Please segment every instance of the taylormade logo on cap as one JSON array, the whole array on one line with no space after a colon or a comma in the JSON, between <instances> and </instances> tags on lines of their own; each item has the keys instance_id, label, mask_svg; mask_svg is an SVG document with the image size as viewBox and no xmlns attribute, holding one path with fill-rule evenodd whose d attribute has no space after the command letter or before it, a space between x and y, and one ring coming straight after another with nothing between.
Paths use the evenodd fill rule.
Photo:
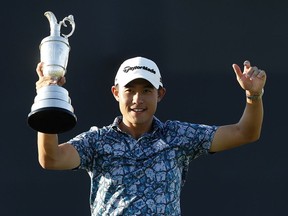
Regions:
<instances>
[{"instance_id":1,"label":"taylormade logo on cap","mask_svg":"<svg viewBox=\"0 0 288 216\"><path fill-rule=\"evenodd\" d=\"M132 67L128 66L126 67L122 70L126 73L130 71L131 69L132 71L136 69L141 69L149 71L155 74L156 74L155 70L147 67L145 66L136 66Z\"/></svg>"},{"instance_id":2,"label":"taylormade logo on cap","mask_svg":"<svg viewBox=\"0 0 288 216\"><path fill-rule=\"evenodd\" d=\"M144 79L148 81L157 89L161 86L163 86L160 72L157 66L153 61L143 57L134 57L123 62L118 70L118 71L115 78L115 85L119 85L124 86L128 84L130 82L136 79L140 78Z\"/></svg>"}]
</instances>

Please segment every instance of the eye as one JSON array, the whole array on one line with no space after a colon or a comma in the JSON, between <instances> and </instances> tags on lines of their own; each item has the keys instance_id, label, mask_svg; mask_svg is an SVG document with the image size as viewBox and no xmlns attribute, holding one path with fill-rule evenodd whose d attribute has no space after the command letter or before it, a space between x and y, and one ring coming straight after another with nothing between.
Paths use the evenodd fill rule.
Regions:
<instances>
[{"instance_id":1,"label":"eye","mask_svg":"<svg viewBox=\"0 0 288 216\"><path fill-rule=\"evenodd\" d=\"M124 92L127 93L131 93L132 91L132 89L128 88L124 89Z\"/></svg>"},{"instance_id":2,"label":"eye","mask_svg":"<svg viewBox=\"0 0 288 216\"><path fill-rule=\"evenodd\" d=\"M152 91L152 89L150 88L146 88L145 90L144 88L144 93L151 93Z\"/></svg>"}]
</instances>

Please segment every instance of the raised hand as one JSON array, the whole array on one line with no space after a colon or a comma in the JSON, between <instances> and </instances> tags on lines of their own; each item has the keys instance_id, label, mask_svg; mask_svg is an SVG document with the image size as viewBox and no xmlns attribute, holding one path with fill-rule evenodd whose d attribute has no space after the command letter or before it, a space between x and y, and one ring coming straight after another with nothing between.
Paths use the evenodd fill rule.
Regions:
<instances>
[{"instance_id":1,"label":"raised hand","mask_svg":"<svg viewBox=\"0 0 288 216\"><path fill-rule=\"evenodd\" d=\"M46 76L43 75L43 68L44 64L45 63L41 62L37 64L36 71L38 75L39 79L36 83L36 90L37 90L44 86L50 85L54 85L56 84L60 86L64 85L66 81L65 77L62 77L58 80L53 79L52 77Z\"/></svg>"},{"instance_id":2,"label":"raised hand","mask_svg":"<svg viewBox=\"0 0 288 216\"><path fill-rule=\"evenodd\" d=\"M236 75L238 81L241 87L248 92L249 95L260 95L262 92L262 88L263 90L266 80L266 72L263 70L259 69L255 66L251 66L250 62L247 60L244 62L244 66L243 73L240 68L237 64L233 64L232 66Z\"/></svg>"}]
</instances>

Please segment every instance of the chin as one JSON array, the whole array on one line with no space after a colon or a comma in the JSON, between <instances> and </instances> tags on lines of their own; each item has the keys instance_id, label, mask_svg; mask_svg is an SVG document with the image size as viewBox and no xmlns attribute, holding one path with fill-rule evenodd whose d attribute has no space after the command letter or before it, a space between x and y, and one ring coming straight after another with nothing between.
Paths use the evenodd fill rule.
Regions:
<instances>
[{"instance_id":1,"label":"chin","mask_svg":"<svg viewBox=\"0 0 288 216\"><path fill-rule=\"evenodd\" d=\"M138 125L143 124L151 123L151 119L153 118L138 118L136 119L132 119L131 123L132 121L134 125L135 124L140 124Z\"/></svg>"}]
</instances>

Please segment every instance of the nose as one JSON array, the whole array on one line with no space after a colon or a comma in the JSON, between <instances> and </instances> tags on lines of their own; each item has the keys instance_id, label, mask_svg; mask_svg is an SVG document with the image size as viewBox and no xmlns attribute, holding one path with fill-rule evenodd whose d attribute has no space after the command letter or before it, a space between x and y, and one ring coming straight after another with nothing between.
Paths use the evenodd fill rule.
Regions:
<instances>
[{"instance_id":1,"label":"nose","mask_svg":"<svg viewBox=\"0 0 288 216\"><path fill-rule=\"evenodd\" d=\"M143 102L143 97L141 93L137 92L133 95L133 101L131 101L135 104L142 104Z\"/></svg>"}]
</instances>

